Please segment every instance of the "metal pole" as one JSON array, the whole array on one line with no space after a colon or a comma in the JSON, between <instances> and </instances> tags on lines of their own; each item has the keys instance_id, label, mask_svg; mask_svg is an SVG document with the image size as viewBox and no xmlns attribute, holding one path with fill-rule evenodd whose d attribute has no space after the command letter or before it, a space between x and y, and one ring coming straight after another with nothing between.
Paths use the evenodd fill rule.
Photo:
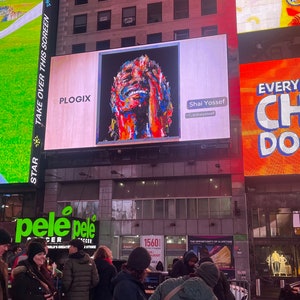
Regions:
<instances>
[{"instance_id":1,"label":"metal pole","mask_svg":"<svg viewBox=\"0 0 300 300\"><path fill-rule=\"evenodd\" d=\"M260 279L256 279L256 296L261 296L261 288Z\"/></svg>"}]
</instances>

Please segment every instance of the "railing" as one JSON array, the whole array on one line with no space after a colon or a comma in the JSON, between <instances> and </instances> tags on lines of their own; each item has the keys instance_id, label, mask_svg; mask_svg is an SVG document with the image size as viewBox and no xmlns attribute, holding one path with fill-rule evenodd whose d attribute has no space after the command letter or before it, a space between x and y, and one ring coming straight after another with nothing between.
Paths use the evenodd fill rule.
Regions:
<instances>
[{"instance_id":1,"label":"railing","mask_svg":"<svg viewBox=\"0 0 300 300\"><path fill-rule=\"evenodd\" d=\"M242 280L231 280L229 281L230 285L230 288L236 300L250 300L251 298L250 291L251 293L250 284L248 281Z\"/></svg>"}]
</instances>

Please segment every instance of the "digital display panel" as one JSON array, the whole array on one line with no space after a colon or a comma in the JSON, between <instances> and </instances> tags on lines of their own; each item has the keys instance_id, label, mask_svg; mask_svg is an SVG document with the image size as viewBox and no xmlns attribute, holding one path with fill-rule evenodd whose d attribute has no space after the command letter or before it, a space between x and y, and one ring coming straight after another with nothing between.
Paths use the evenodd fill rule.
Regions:
<instances>
[{"instance_id":1,"label":"digital display panel","mask_svg":"<svg viewBox=\"0 0 300 300\"><path fill-rule=\"evenodd\" d=\"M93 147L148 143L221 139L230 138L228 83L227 50L226 35L215 36L119 49L108 50L54 57L51 60L45 142L44 150L71 149Z\"/></svg>"},{"instance_id":2,"label":"digital display panel","mask_svg":"<svg viewBox=\"0 0 300 300\"><path fill-rule=\"evenodd\" d=\"M243 155L244 157L244 170L245 176L277 175L290 174L300 174L300 168L299 162L300 158L299 143L300 130L299 126L300 106L300 84L298 63L300 63L300 58L279 60L248 64L240 65L241 96L242 120Z\"/></svg>"},{"instance_id":3,"label":"digital display panel","mask_svg":"<svg viewBox=\"0 0 300 300\"><path fill-rule=\"evenodd\" d=\"M238 33L242 33L246 32L263 30L284 27L292 26L296 26L300 25L299 17L300 13L300 0L260 0L256 1L240 0L236 0L237 19L237 23Z\"/></svg>"},{"instance_id":4,"label":"digital display panel","mask_svg":"<svg viewBox=\"0 0 300 300\"><path fill-rule=\"evenodd\" d=\"M24 1L2 1L0 3L0 63L1 67L0 78L1 85L0 94L1 109L0 118L0 126L1 130L0 139L0 184L7 183L24 183L28 182L30 160L34 110L38 60L39 56L39 48L43 2L38 0Z\"/></svg>"}]
</instances>

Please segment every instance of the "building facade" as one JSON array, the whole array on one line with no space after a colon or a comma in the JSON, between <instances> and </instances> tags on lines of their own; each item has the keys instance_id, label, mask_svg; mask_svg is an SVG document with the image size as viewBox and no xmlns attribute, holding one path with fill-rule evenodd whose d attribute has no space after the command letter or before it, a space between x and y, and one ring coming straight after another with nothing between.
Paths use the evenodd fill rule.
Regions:
<instances>
[{"instance_id":1,"label":"building facade","mask_svg":"<svg viewBox=\"0 0 300 300\"><path fill-rule=\"evenodd\" d=\"M56 56L63 56L71 54L119 48L226 34L228 54L228 81L230 112L230 139L219 139L185 142L151 144L104 147L58 151L46 151L44 212L55 211L59 213L65 205L70 205L75 209L77 217L84 217L94 212L100 220L100 229L99 240L112 248L115 258L126 259L133 247L141 244L141 237L158 236L163 240L164 261L165 269L170 268L173 258L182 256L191 244L191 236L203 244L206 240L215 241L210 247L216 246L222 239L231 241L228 247L221 247L229 257L229 265L237 279L250 279L247 209L245 194L241 145L241 132L238 59L235 1L182 1L171 0L158 2L148 1L60 1L59 17L56 46Z\"/></svg>"}]
</instances>

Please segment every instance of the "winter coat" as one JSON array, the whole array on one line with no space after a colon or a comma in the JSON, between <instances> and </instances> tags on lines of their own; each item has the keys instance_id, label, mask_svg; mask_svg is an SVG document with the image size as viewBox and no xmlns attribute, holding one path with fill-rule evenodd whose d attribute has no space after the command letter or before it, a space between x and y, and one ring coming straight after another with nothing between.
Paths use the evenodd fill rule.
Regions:
<instances>
[{"instance_id":1,"label":"winter coat","mask_svg":"<svg viewBox=\"0 0 300 300\"><path fill-rule=\"evenodd\" d=\"M234 299L234 297L230 290L230 285L224 273L220 271L220 276L218 281L216 285L213 290L218 299L219 300L225 300ZM231 294L231 298L229 298L229 294Z\"/></svg>"},{"instance_id":2,"label":"winter coat","mask_svg":"<svg viewBox=\"0 0 300 300\"><path fill-rule=\"evenodd\" d=\"M8 267L6 263L0 258L0 300L7 300L8 298Z\"/></svg>"},{"instance_id":3,"label":"winter coat","mask_svg":"<svg viewBox=\"0 0 300 300\"><path fill-rule=\"evenodd\" d=\"M178 260L173 266L172 270L170 272L170 276L174 278L176 278L180 276L188 275L195 272L195 268L191 266L189 266L188 262L193 258L195 258L198 262L198 258L196 254L192 251L188 251L184 256L183 259Z\"/></svg>"},{"instance_id":4,"label":"winter coat","mask_svg":"<svg viewBox=\"0 0 300 300\"><path fill-rule=\"evenodd\" d=\"M112 283L113 293L113 300L146 300L147 298L145 292L144 285L130 274L126 271L122 270L124 271L119 272L117 276L113 279Z\"/></svg>"},{"instance_id":5,"label":"winter coat","mask_svg":"<svg viewBox=\"0 0 300 300\"><path fill-rule=\"evenodd\" d=\"M97 285L94 290L93 299L96 300L113 300L111 283L113 278L117 275L117 271L114 265L110 263L106 260L101 258L97 258L94 260L98 271L99 277L99 282Z\"/></svg>"},{"instance_id":6,"label":"winter coat","mask_svg":"<svg viewBox=\"0 0 300 300\"><path fill-rule=\"evenodd\" d=\"M69 258L64 265L62 281L62 290L65 295L65 299L76 300L89 300L90 294L90 290L97 285L99 279L98 272L96 268L95 264L88 254L81 250L75 253L69 255Z\"/></svg>"},{"instance_id":7,"label":"winter coat","mask_svg":"<svg viewBox=\"0 0 300 300\"><path fill-rule=\"evenodd\" d=\"M51 289L50 285L47 285L47 283L44 279L42 284L41 279L41 275L38 274L39 271L35 270L27 260L21 262L18 266L13 269L13 277L14 279L12 283L11 296L12 300L45 300L44 295L54 292L54 290L49 290Z\"/></svg>"},{"instance_id":8,"label":"winter coat","mask_svg":"<svg viewBox=\"0 0 300 300\"><path fill-rule=\"evenodd\" d=\"M149 299L150 300L163 300L167 295L171 291L181 284L183 288L174 295L171 299L174 300L188 299L191 300L218 300L214 294L212 289L199 277L188 277L187 279L184 277L179 277L177 278L170 278L162 282L156 289Z\"/></svg>"}]
</instances>

